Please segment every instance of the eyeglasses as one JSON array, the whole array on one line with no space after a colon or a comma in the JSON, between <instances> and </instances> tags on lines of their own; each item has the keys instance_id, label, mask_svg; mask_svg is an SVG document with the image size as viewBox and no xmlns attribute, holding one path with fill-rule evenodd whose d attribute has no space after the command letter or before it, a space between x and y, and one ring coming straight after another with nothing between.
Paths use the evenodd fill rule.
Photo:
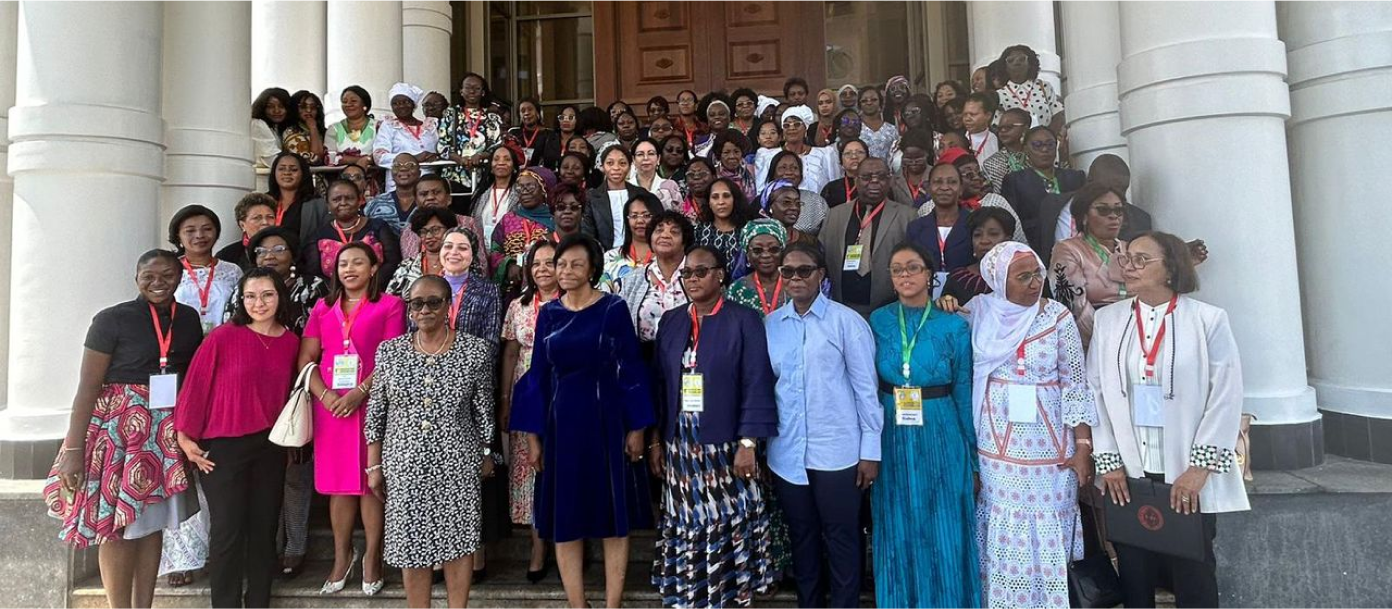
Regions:
<instances>
[{"instance_id":1,"label":"eyeglasses","mask_svg":"<svg viewBox=\"0 0 1392 609\"><path fill-rule=\"evenodd\" d=\"M890 174L886 171L881 173L873 173L860 175L857 180L864 183L873 182L880 182L882 183L890 181Z\"/></svg>"},{"instance_id":2,"label":"eyeglasses","mask_svg":"<svg viewBox=\"0 0 1392 609\"><path fill-rule=\"evenodd\" d=\"M530 181L519 181L516 186L518 193L525 192L531 193L540 191L540 185Z\"/></svg>"},{"instance_id":3,"label":"eyeglasses","mask_svg":"<svg viewBox=\"0 0 1392 609\"><path fill-rule=\"evenodd\" d=\"M908 277L918 275L926 271L926 267L921 264L911 264L903 266L890 266L890 273L892 277Z\"/></svg>"},{"instance_id":4,"label":"eyeglasses","mask_svg":"<svg viewBox=\"0 0 1392 609\"><path fill-rule=\"evenodd\" d=\"M1091 209L1100 216L1109 217L1123 217L1125 212L1124 205L1118 205L1113 206L1101 205L1096 205Z\"/></svg>"},{"instance_id":5,"label":"eyeglasses","mask_svg":"<svg viewBox=\"0 0 1392 609\"><path fill-rule=\"evenodd\" d=\"M439 297L431 297L425 299L417 298L408 300L406 304L411 312L420 312L424 310L429 310L433 311L438 310L447 302L446 299Z\"/></svg>"},{"instance_id":6,"label":"eyeglasses","mask_svg":"<svg viewBox=\"0 0 1392 609\"><path fill-rule=\"evenodd\" d=\"M280 255L289 252L289 248L283 244L270 247L257 247L253 249L254 254L258 257L269 254L273 254Z\"/></svg>"},{"instance_id":7,"label":"eyeglasses","mask_svg":"<svg viewBox=\"0 0 1392 609\"><path fill-rule=\"evenodd\" d=\"M1021 129L1027 126L1025 123L1011 122L1003 122L999 124L999 129L1003 130L1012 129Z\"/></svg>"},{"instance_id":8,"label":"eyeglasses","mask_svg":"<svg viewBox=\"0 0 1392 609\"><path fill-rule=\"evenodd\" d=\"M1050 138L1051 139L1039 140L1034 140L1029 143L1031 148L1038 151L1048 151L1056 149L1058 144L1057 140Z\"/></svg>"},{"instance_id":9,"label":"eyeglasses","mask_svg":"<svg viewBox=\"0 0 1392 609\"><path fill-rule=\"evenodd\" d=\"M858 149L848 149L842 153L842 158L853 159L861 158L860 159L868 157L868 152Z\"/></svg>"},{"instance_id":10,"label":"eyeglasses","mask_svg":"<svg viewBox=\"0 0 1392 609\"><path fill-rule=\"evenodd\" d=\"M439 227L428 227L423 229L419 234L419 236L426 237L436 237L443 236L449 230L441 226Z\"/></svg>"},{"instance_id":11,"label":"eyeglasses","mask_svg":"<svg viewBox=\"0 0 1392 609\"><path fill-rule=\"evenodd\" d=\"M704 279L713 271L720 270L719 268L707 266L698 266L692 267L688 266L679 270L679 275L681 279L685 280L694 278L699 279Z\"/></svg>"},{"instance_id":12,"label":"eyeglasses","mask_svg":"<svg viewBox=\"0 0 1392 609\"><path fill-rule=\"evenodd\" d=\"M1164 259L1162 258L1153 258L1144 254L1119 254L1114 257L1121 266L1129 266L1138 270L1144 269L1151 264Z\"/></svg>"},{"instance_id":13,"label":"eyeglasses","mask_svg":"<svg viewBox=\"0 0 1392 609\"><path fill-rule=\"evenodd\" d=\"M749 248L749 252L752 257L761 257L765 255L776 256L780 255L782 251L782 246L761 247L754 246Z\"/></svg>"},{"instance_id":14,"label":"eyeglasses","mask_svg":"<svg viewBox=\"0 0 1392 609\"><path fill-rule=\"evenodd\" d=\"M1022 273L1014 276L1013 279L1019 283L1027 285L1038 281L1043 282L1043 273L1040 271L1035 271L1030 273Z\"/></svg>"},{"instance_id":15,"label":"eyeglasses","mask_svg":"<svg viewBox=\"0 0 1392 609\"><path fill-rule=\"evenodd\" d=\"M779 268L779 272L782 277L786 279L791 279L795 277L802 279L808 279L821 268L813 265L790 266L784 265Z\"/></svg>"},{"instance_id":16,"label":"eyeglasses","mask_svg":"<svg viewBox=\"0 0 1392 609\"><path fill-rule=\"evenodd\" d=\"M912 117L919 116L922 111L918 108L912 108L903 111L902 114L905 117Z\"/></svg>"},{"instance_id":17,"label":"eyeglasses","mask_svg":"<svg viewBox=\"0 0 1392 609\"><path fill-rule=\"evenodd\" d=\"M755 102L747 100L742 100L735 103L736 108L743 108L754 107L756 106Z\"/></svg>"},{"instance_id":18,"label":"eyeglasses","mask_svg":"<svg viewBox=\"0 0 1392 609\"><path fill-rule=\"evenodd\" d=\"M413 170L418 168L420 166L416 163L393 163L391 167L393 171L394 170Z\"/></svg>"},{"instance_id":19,"label":"eyeglasses","mask_svg":"<svg viewBox=\"0 0 1392 609\"><path fill-rule=\"evenodd\" d=\"M653 216L651 213L645 212L638 213L631 213L626 216L628 220L632 221L647 220L651 220Z\"/></svg>"},{"instance_id":20,"label":"eyeglasses","mask_svg":"<svg viewBox=\"0 0 1392 609\"><path fill-rule=\"evenodd\" d=\"M268 303L274 301L278 298L278 294L274 292L263 293L265 294L243 293L242 298L243 302L263 302Z\"/></svg>"}]
</instances>

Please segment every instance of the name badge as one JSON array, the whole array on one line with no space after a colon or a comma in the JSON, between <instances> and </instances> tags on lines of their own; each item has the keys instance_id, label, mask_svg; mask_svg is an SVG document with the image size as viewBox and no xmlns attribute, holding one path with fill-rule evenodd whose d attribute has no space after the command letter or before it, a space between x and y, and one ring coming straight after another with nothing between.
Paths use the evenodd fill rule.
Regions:
<instances>
[{"instance_id":1,"label":"name badge","mask_svg":"<svg viewBox=\"0 0 1392 609\"><path fill-rule=\"evenodd\" d=\"M343 390L355 388L359 380L360 357L354 354L342 354L334 357L332 381L331 388L335 390Z\"/></svg>"},{"instance_id":2,"label":"name badge","mask_svg":"<svg viewBox=\"0 0 1392 609\"><path fill-rule=\"evenodd\" d=\"M149 409L164 409L173 408L176 402L178 385L178 374L159 374L149 376Z\"/></svg>"},{"instance_id":3,"label":"name badge","mask_svg":"<svg viewBox=\"0 0 1392 609\"><path fill-rule=\"evenodd\" d=\"M1138 426L1151 427L1164 427L1164 417L1162 408L1163 396L1163 388L1159 385L1136 385L1132 388L1131 399L1133 423Z\"/></svg>"},{"instance_id":4,"label":"name badge","mask_svg":"<svg viewBox=\"0 0 1392 609\"><path fill-rule=\"evenodd\" d=\"M894 387L894 398L896 413L896 421L897 425L923 426L923 421L922 413L923 411L921 389L917 387Z\"/></svg>"},{"instance_id":5,"label":"name badge","mask_svg":"<svg viewBox=\"0 0 1392 609\"><path fill-rule=\"evenodd\" d=\"M531 160L534 153L534 148L523 148L523 153L524 165L531 166Z\"/></svg>"},{"instance_id":6,"label":"name badge","mask_svg":"<svg viewBox=\"0 0 1392 609\"><path fill-rule=\"evenodd\" d=\"M932 292L932 300L935 301L941 298L944 289L948 278L948 273L944 271L939 271L934 274L934 284Z\"/></svg>"},{"instance_id":7,"label":"name badge","mask_svg":"<svg viewBox=\"0 0 1392 609\"><path fill-rule=\"evenodd\" d=\"M212 321L202 321L202 325L201 323L203 333L205 336L210 333L214 329L214 325Z\"/></svg>"},{"instance_id":8,"label":"name badge","mask_svg":"<svg viewBox=\"0 0 1392 609\"><path fill-rule=\"evenodd\" d=\"M700 413L704 411L703 400L703 375L699 373L684 373L682 377L681 394L681 404L682 412Z\"/></svg>"},{"instance_id":9,"label":"name badge","mask_svg":"<svg viewBox=\"0 0 1392 609\"><path fill-rule=\"evenodd\" d=\"M1012 423L1036 423L1038 416L1038 404L1037 391L1035 385L1021 385L1011 384L1006 386L1007 390L1008 410L1008 421Z\"/></svg>"},{"instance_id":10,"label":"name badge","mask_svg":"<svg viewBox=\"0 0 1392 609\"><path fill-rule=\"evenodd\" d=\"M847 246L843 267L842 271L856 271L860 270L863 256L863 245L859 244L853 244Z\"/></svg>"}]
</instances>

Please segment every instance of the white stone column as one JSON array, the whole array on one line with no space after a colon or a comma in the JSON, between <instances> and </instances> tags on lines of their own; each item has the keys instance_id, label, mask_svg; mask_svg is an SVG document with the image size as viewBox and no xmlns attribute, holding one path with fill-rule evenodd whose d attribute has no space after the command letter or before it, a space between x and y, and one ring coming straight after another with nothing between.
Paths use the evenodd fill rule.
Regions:
<instances>
[{"instance_id":1,"label":"white stone column","mask_svg":"<svg viewBox=\"0 0 1392 609\"><path fill-rule=\"evenodd\" d=\"M18 3L7 2L0 4L0 167L6 166L8 161L8 127L9 113L15 98L15 74L16 68ZM0 172L0 362L7 361L9 342L10 270L12 262L11 252L13 184L8 172ZM7 385L8 369L3 367L0 371L0 389ZM0 408L4 407L3 396L0 396Z\"/></svg>"},{"instance_id":2,"label":"white stone column","mask_svg":"<svg viewBox=\"0 0 1392 609\"><path fill-rule=\"evenodd\" d=\"M402 67L403 81L415 84L426 91L438 91L450 98L452 87L450 82L451 38L453 27L452 11L449 1L404 1L402 5L403 30Z\"/></svg>"},{"instance_id":3,"label":"white stone column","mask_svg":"<svg viewBox=\"0 0 1392 609\"><path fill-rule=\"evenodd\" d=\"M208 2L171 2L164 4L163 114L166 122L165 180L158 220L165 222L182 206L199 203L219 213L222 223L221 246L239 237L233 210L237 201L254 187L247 105L241 94L250 88L251 4L233 1Z\"/></svg>"},{"instance_id":4,"label":"white stone column","mask_svg":"<svg viewBox=\"0 0 1392 609\"><path fill-rule=\"evenodd\" d=\"M1067 85L1064 98L1071 156L1073 166L1086 170L1097 156L1108 152L1127 159L1126 141L1121 132L1116 69L1121 60L1118 1L1090 1L1060 2L1063 39L1063 62Z\"/></svg>"},{"instance_id":5,"label":"white stone column","mask_svg":"<svg viewBox=\"0 0 1392 609\"><path fill-rule=\"evenodd\" d=\"M1278 2L1279 22L1288 53L1292 119L1289 124L1301 287L1308 307L1321 312L1306 317L1310 376L1323 410L1355 416L1392 419L1392 368L1386 363L1392 338L1392 323L1387 323L1387 304L1392 298L1392 284L1380 276L1392 263L1382 226L1389 215L1389 193L1382 177L1392 174L1392 150L1385 145L1392 135L1392 5L1384 3L1338 2ZM1392 442L1392 438L1374 438L1373 442Z\"/></svg>"},{"instance_id":6,"label":"white stone column","mask_svg":"<svg viewBox=\"0 0 1392 609\"><path fill-rule=\"evenodd\" d=\"M1039 56L1041 67L1040 78L1050 83L1056 91L1062 91L1060 76L1061 60L1057 53L1055 24L1052 2L1036 0L1024 1L976 1L968 3L968 21L970 37L971 63L973 70L987 65L998 58L1005 48L1018 44L1029 45Z\"/></svg>"},{"instance_id":7,"label":"white stone column","mask_svg":"<svg viewBox=\"0 0 1392 609\"><path fill-rule=\"evenodd\" d=\"M273 1L259 0L252 3L252 17L251 36L252 42L251 63L252 69L250 99L254 99L264 88L281 87L293 94L298 90L308 90L322 95L326 89L325 62L326 40L326 3L321 0L293 1Z\"/></svg>"},{"instance_id":8,"label":"white stone column","mask_svg":"<svg viewBox=\"0 0 1392 609\"><path fill-rule=\"evenodd\" d=\"M1136 199L1149 202L1156 226L1186 238L1205 238L1212 257L1199 269L1203 288L1195 297L1227 309L1242 354L1247 411L1258 416L1258 427L1295 426L1309 439L1295 447L1296 438L1283 438L1281 449L1307 453L1303 462L1321 458L1313 434L1319 427L1314 391L1307 384L1284 119L1290 115L1285 49L1277 35L1274 1L1254 2L1122 2L1120 11L1123 60L1119 69L1122 129L1128 140ZM1319 306L1330 306L1332 295L1325 295Z\"/></svg>"},{"instance_id":9,"label":"white stone column","mask_svg":"<svg viewBox=\"0 0 1392 609\"><path fill-rule=\"evenodd\" d=\"M9 172L14 180L13 259L24 262L13 267L9 292L23 297L11 301L8 406L0 416L0 440L58 439L64 434L77 380L85 334L93 315L101 309L135 296L134 269L139 254L164 242L164 229L157 229L157 211L163 167L163 123L160 117L162 5L156 2L24 2L19 5L16 104L10 115Z\"/></svg>"},{"instance_id":10,"label":"white stone column","mask_svg":"<svg viewBox=\"0 0 1392 609\"><path fill-rule=\"evenodd\" d=\"M323 99L327 121L332 122L342 119L339 98L344 86L359 85L366 89L372 97L374 114L379 117L391 116L388 93L392 85L401 81L403 70L403 25L402 1L380 1L344 0L329 3L327 13L328 31L334 32L327 45L327 79L328 87Z\"/></svg>"}]
</instances>

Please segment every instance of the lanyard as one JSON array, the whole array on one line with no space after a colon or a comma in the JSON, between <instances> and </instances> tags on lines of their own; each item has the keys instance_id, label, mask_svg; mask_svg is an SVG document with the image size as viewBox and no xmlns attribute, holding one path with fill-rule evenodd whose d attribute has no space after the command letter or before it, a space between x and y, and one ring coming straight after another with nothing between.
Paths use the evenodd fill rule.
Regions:
<instances>
[{"instance_id":1,"label":"lanyard","mask_svg":"<svg viewBox=\"0 0 1392 609\"><path fill-rule=\"evenodd\" d=\"M356 235L357 230L352 230L352 232L345 233L344 229L340 228L336 220L330 222L332 226L339 236L341 243L345 244L350 243L352 238ZM359 221L356 221L348 228L353 229L358 226L358 223L361 219L361 215Z\"/></svg>"},{"instance_id":2,"label":"lanyard","mask_svg":"<svg viewBox=\"0 0 1392 609\"><path fill-rule=\"evenodd\" d=\"M1027 338L1018 345L1016 352L1016 371L1019 376L1024 377L1026 373L1025 363L1026 361L1026 345L1029 339Z\"/></svg>"},{"instance_id":3,"label":"lanyard","mask_svg":"<svg viewBox=\"0 0 1392 609\"><path fill-rule=\"evenodd\" d=\"M289 206L281 207L278 205L277 207L275 224L277 227L282 226L283 220L285 214L288 210Z\"/></svg>"},{"instance_id":4,"label":"lanyard","mask_svg":"<svg viewBox=\"0 0 1392 609\"><path fill-rule=\"evenodd\" d=\"M985 130L980 146L975 146L975 156L980 159L982 154L983 153L990 136L990 132ZM969 138L972 136L969 134Z\"/></svg>"},{"instance_id":5,"label":"lanyard","mask_svg":"<svg viewBox=\"0 0 1392 609\"><path fill-rule=\"evenodd\" d=\"M541 299L540 289L535 293L532 304L533 311L532 312L532 331L535 332L537 320L539 316L540 310L544 303ZM550 302L549 298L546 302Z\"/></svg>"},{"instance_id":6,"label":"lanyard","mask_svg":"<svg viewBox=\"0 0 1392 609\"><path fill-rule=\"evenodd\" d=\"M863 234L866 228L870 226L874 219L883 209L886 202L883 201L861 219L859 224L860 230L857 237L857 243L860 242L859 234ZM860 205L857 200L854 211L859 215L860 209Z\"/></svg>"},{"instance_id":7,"label":"lanyard","mask_svg":"<svg viewBox=\"0 0 1392 609\"><path fill-rule=\"evenodd\" d=\"M419 140L423 131L424 124L418 124L413 127L403 122L402 125L408 134L414 139Z\"/></svg>"},{"instance_id":8,"label":"lanyard","mask_svg":"<svg viewBox=\"0 0 1392 609\"><path fill-rule=\"evenodd\" d=\"M692 322L691 347L688 370L695 370L697 361L697 353L699 346L701 327L700 317L697 312L697 308L695 303L691 303L689 309ZM722 296L707 316L713 316L719 313L725 301Z\"/></svg>"},{"instance_id":9,"label":"lanyard","mask_svg":"<svg viewBox=\"0 0 1392 609\"><path fill-rule=\"evenodd\" d=\"M758 273L754 273L753 277L761 308L765 316L771 313L779 304L779 299L783 285L783 280L781 276L777 279L771 298L766 300L764 295L765 291Z\"/></svg>"},{"instance_id":10,"label":"lanyard","mask_svg":"<svg viewBox=\"0 0 1392 609\"><path fill-rule=\"evenodd\" d=\"M834 125L831 127L819 127L819 135L821 141L830 141L830 138L834 130Z\"/></svg>"},{"instance_id":11,"label":"lanyard","mask_svg":"<svg viewBox=\"0 0 1392 609\"><path fill-rule=\"evenodd\" d=\"M636 265L637 264L647 265L653 260L653 253L650 247L645 259L640 264L636 257L636 245L630 245L628 256L628 259Z\"/></svg>"},{"instance_id":12,"label":"lanyard","mask_svg":"<svg viewBox=\"0 0 1392 609\"><path fill-rule=\"evenodd\" d=\"M527 136L525 127L521 129L525 148L532 148L534 142L538 136L541 129L540 127L535 128L531 136Z\"/></svg>"},{"instance_id":13,"label":"lanyard","mask_svg":"<svg viewBox=\"0 0 1392 609\"><path fill-rule=\"evenodd\" d=\"M497 194L498 190L497 188L491 188L490 191L492 203L491 213L495 221L498 217L498 209L501 202ZM504 193L508 192L504 189ZM506 198L506 193L503 197Z\"/></svg>"},{"instance_id":14,"label":"lanyard","mask_svg":"<svg viewBox=\"0 0 1392 609\"><path fill-rule=\"evenodd\" d=\"M1010 173L1011 172L1018 171L1026 168L1026 163L1027 157L1022 153L1009 152L1007 158Z\"/></svg>"},{"instance_id":15,"label":"lanyard","mask_svg":"<svg viewBox=\"0 0 1392 609\"><path fill-rule=\"evenodd\" d=\"M910 192L911 196L911 201L916 203L919 196L923 190L922 181L916 186L908 182L906 178L906 184Z\"/></svg>"},{"instance_id":16,"label":"lanyard","mask_svg":"<svg viewBox=\"0 0 1392 609\"><path fill-rule=\"evenodd\" d=\"M168 355L171 348L175 313L177 307L175 303L171 301L170 306L170 325L168 334L164 332L159 323L157 316L157 310L153 304L149 304L149 308L157 340L159 351L159 364L162 375L166 371L168 363Z\"/></svg>"},{"instance_id":17,"label":"lanyard","mask_svg":"<svg viewBox=\"0 0 1392 609\"><path fill-rule=\"evenodd\" d=\"M1050 177L1047 176L1042 172L1037 169L1034 169L1035 173L1046 183L1046 190L1051 194L1060 194L1060 187L1057 175Z\"/></svg>"},{"instance_id":18,"label":"lanyard","mask_svg":"<svg viewBox=\"0 0 1392 609\"><path fill-rule=\"evenodd\" d=\"M689 216L694 215L698 208L694 195L688 195L683 202L682 212Z\"/></svg>"},{"instance_id":19,"label":"lanyard","mask_svg":"<svg viewBox=\"0 0 1392 609\"><path fill-rule=\"evenodd\" d=\"M1085 234L1084 239L1101 260L1104 267L1110 265L1111 255L1091 234ZM1119 285L1119 295L1124 298L1127 294L1124 282Z\"/></svg>"},{"instance_id":20,"label":"lanyard","mask_svg":"<svg viewBox=\"0 0 1392 609\"><path fill-rule=\"evenodd\" d=\"M910 362L913 350L916 345L919 335L927 320L932 310L932 304L930 299L912 336L908 335L904 310L905 308L901 302L898 308L898 320L901 337L901 349L902 373L905 388L910 386Z\"/></svg>"},{"instance_id":21,"label":"lanyard","mask_svg":"<svg viewBox=\"0 0 1392 609\"><path fill-rule=\"evenodd\" d=\"M466 118L466 122L468 126L469 134L469 140L472 141L475 137L481 124L485 118L485 114L480 111L479 112L477 117L472 119ZM466 110L466 113L471 114L475 111Z\"/></svg>"},{"instance_id":22,"label":"lanyard","mask_svg":"<svg viewBox=\"0 0 1392 609\"><path fill-rule=\"evenodd\" d=\"M433 275L438 274L431 271L430 266L430 255L426 249L423 240L422 242L420 264L422 276L427 275Z\"/></svg>"},{"instance_id":23,"label":"lanyard","mask_svg":"<svg viewBox=\"0 0 1392 609\"><path fill-rule=\"evenodd\" d=\"M1013 98L1019 103L1022 109L1029 110L1029 105L1036 90L1028 83L1025 85L1028 89L1028 95L1022 99L1014 87L1014 83L1008 83L1006 88Z\"/></svg>"},{"instance_id":24,"label":"lanyard","mask_svg":"<svg viewBox=\"0 0 1392 609\"><path fill-rule=\"evenodd\" d=\"M850 178L843 178L843 187L845 191L845 201L849 202L853 199L856 189Z\"/></svg>"},{"instance_id":25,"label":"lanyard","mask_svg":"<svg viewBox=\"0 0 1392 609\"><path fill-rule=\"evenodd\" d=\"M212 283L214 278L214 273L218 262L215 257L208 268L208 276L203 286L199 287L197 283L197 277L194 269L186 258L181 258L181 262L184 268L197 289L200 305L200 316L207 315Z\"/></svg>"},{"instance_id":26,"label":"lanyard","mask_svg":"<svg viewBox=\"0 0 1392 609\"><path fill-rule=\"evenodd\" d=\"M937 229L941 228L935 226L936 233L940 251L939 265L945 268L946 266L945 252L946 248L946 239L943 235L942 231ZM949 229L949 236L951 231Z\"/></svg>"},{"instance_id":27,"label":"lanyard","mask_svg":"<svg viewBox=\"0 0 1392 609\"><path fill-rule=\"evenodd\" d=\"M449 312L448 324L451 329L456 329L456 320L462 304L462 301L467 291L468 283L468 277L466 276L464 281L459 289L453 296Z\"/></svg>"},{"instance_id":28,"label":"lanyard","mask_svg":"<svg viewBox=\"0 0 1392 609\"><path fill-rule=\"evenodd\" d=\"M1176 307L1178 294L1172 297L1165 313L1162 318L1154 340L1148 350L1145 345L1145 335L1139 299L1132 303L1137 324L1139 344L1145 361L1144 375L1147 381L1155 379L1155 363L1166 332L1166 318L1170 316Z\"/></svg>"},{"instance_id":29,"label":"lanyard","mask_svg":"<svg viewBox=\"0 0 1392 609\"><path fill-rule=\"evenodd\" d=\"M345 314L342 311L342 306L339 307L342 324L343 347L346 353L352 347L351 342L351 331L357 317L363 307L364 302L359 302L357 306L353 307L352 311ZM346 305L347 296L344 295L342 305Z\"/></svg>"}]
</instances>

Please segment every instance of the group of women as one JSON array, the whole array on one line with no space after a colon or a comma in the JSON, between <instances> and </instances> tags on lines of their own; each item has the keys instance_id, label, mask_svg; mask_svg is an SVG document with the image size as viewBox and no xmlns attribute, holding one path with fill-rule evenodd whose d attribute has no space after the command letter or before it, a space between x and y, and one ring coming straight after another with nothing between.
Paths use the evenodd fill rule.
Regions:
<instances>
[{"instance_id":1,"label":"group of women","mask_svg":"<svg viewBox=\"0 0 1392 609\"><path fill-rule=\"evenodd\" d=\"M1172 234L1149 232L1121 240L1126 188L1114 180L1093 179L1073 194L1069 212L1079 232L1050 251L1060 271L1052 274L1021 229L1042 223L1040 197L1076 189L1061 179L1054 101L1029 48L1011 47L1002 57L1001 107L1011 99L1038 125L1001 144L1015 198L995 192L950 111L965 89L952 81L921 97L899 76L880 87L813 91L791 78L780 101L749 92L677 95L675 115L660 96L648 102L645 122L620 101L605 110L565 107L548 130L536 99L517 104L522 125L507 129L478 74L463 78L458 105L417 117L422 92L405 84L392 88L390 119L374 122L366 90L343 91L344 120L326 130L317 98L267 92L252 113L278 138L268 193L245 196L234 212L240 234L214 255L223 232L217 213L186 206L169 223L170 250L152 250L135 262L137 297L97 313L88 334L70 428L45 494L66 542L100 546L101 574L112 606L150 606L156 574L208 569L214 606L268 606L272 578L302 570L311 492L327 496L335 557L320 592L335 595L356 578L366 596L382 591L388 566L401 569L409 605L429 606L432 580L443 577L450 606L461 606L486 574L485 547L517 525L531 530L530 582L546 579L550 542L569 604L584 607L584 539L603 539L606 607L621 605L633 530L658 531L651 582L667 606L746 606L777 589L790 572L802 607L859 604L860 494L869 495L876 602L881 606L1066 606L1068 565L1084 553L1078 489L1094 484L1116 503L1129 501L1128 480L1147 477L1173 483L1173 510L1206 519L1208 559L1187 562L1118 544L1128 607L1152 603L1158 568L1189 569L1174 585L1181 604L1215 604L1212 513L1247 508L1234 462L1242 395L1240 362L1224 312L1187 295L1199 287L1190 248ZM828 269L824 230L838 208L856 208L847 261L886 204L920 218L890 240L888 262ZM313 445L286 449L268 436L299 374L313 405ZM894 295L862 314L830 298L833 277L887 275ZM387 200L347 174L389 165ZM308 168L324 162L345 168L318 196ZM883 200L861 217L860 188ZM894 168L892 190L865 160Z\"/></svg>"}]
</instances>

